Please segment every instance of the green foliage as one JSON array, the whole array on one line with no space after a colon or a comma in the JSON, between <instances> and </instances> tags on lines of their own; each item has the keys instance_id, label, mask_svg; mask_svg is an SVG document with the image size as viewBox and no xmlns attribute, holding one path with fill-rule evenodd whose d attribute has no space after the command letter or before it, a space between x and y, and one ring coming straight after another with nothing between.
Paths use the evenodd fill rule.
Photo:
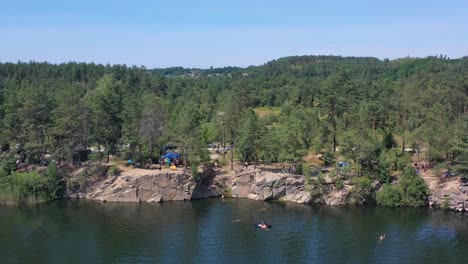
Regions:
<instances>
[{"instance_id":1,"label":"green foliage","mask_svg":"<svg viewBox=\"0 0 468 264\"><path fill-rule=\"evenodd\" d=\"M388 165L388 169L400 171L404 169L407 165L411 163L411 159L410 159L409 155L396 148L391 148L393 149L384 150L381 154L379 160L379 164L386 164L387 167Z\"/></svg>"},{"instance_id":2,"label":"green foliage","mask_svg":"<svg viewBox=\"0 0 468 264\"><path fill-rule=\"evenodd\" d=\"M105 165L98 163L92 163L90 167L86 169L86 175L91 176L103 177L105 176L107 172L107 168Z\"/></svg>"},{"instance_id":3,"label":"green foliage","mask_svg":"<svg viewBox=\"0 0 468 264\"><path fill-rule=\"evenodd\" d=\"M310 176L312 172L311 166L308 164L303 164L305 165L301 165L302 169L302 174L305 176Z\"/></svg>"},{"instance_id":4,"label":"green foliage","mask_svg":"<svg viewBox=\"0 0 468 264\"><path fill-rule=\"evenodd\" d=\"M0 178L8 176L15 170L15 160L10 158L0 159Z\"/></svg>"},{"instance_id":5,"label":"green foliage","mask_svg":"<svg viewBox=\"0 0 468 264\"><path fill-rule=\"evenodd\" d=\"M451 197L447 195L448 196L444 196L443 200L442 207L444 210L449 210L450 208Z\"/></svg>"},{"instance_id":6,"label":"green foliage","mask_svg":"<svg viewBox=\"0 0 468 264\"><path fill-rule=\"evenodd\" d=\"M333 164L336 160L336 158L334 152L328 151L330 152L325 152L320 158L324 163L324 165L329 166Z\"/></svg>"},{"instance_id":7,"label":"green foliage","mask_svg":"<svg viewBox=\"0 0 468 264\"><path fill-rule=\"evenodd\" d=\"M120 170L116 165L112 165L108 170L108 173L111 175L116 176L120 174Z\"/></svg>"},{"instance_id":8,"label":"green foliage","mask_svg":"<svg viewBox=\"0 0 468 264\"><path fill-rule=\"evenodd\" d=\"M372 182L368 177L364 176L362 177L354 178L353 181L354 186L351 191L350 197L353 202L358 204L371 203L372 203L374 198L374 194L372 188Z\"/></svg>"},{"instance_id":9,"label":"green foliage","mask_svg":"<svg viewBox=\"0 0 468 264\"><path fill-rule=\"evenodd\" d=\"M429 194L428 189L425 183L421 178L414 174L414 169L409 165L405 170L406 172L401 178L398 185L393 185L385 184L377 193L376 198L377 204L384 206L393 207L405 206L408 207L418 207L426 205L428 196ZM410 169L413 171L412 173Z\"/></svg>"},{"instance_id":10,"label":"green foliage","mask_svg":"<svg viewBox=\"0 0 468 264\"><path fill-rule=\"evenodd\" d=\"M339 150L340 156L352 162L355 175L368 175L388 184L390 175L402 170L409 159L401 150L410 146L425 158L445 164L467 179L466 90L468 82L465 76L468 58L454 59L431 57L420 59L399 59L382 61L378 59L334 56L293 56L272 61L261 66L244 68L230 67L214 69L185 69L180 67L150 70L143 68L120 65L109 66L73 62L56 65L45 63L0 63L0 141L3 146L20 144L19 160L37 164L49 153L54 160L65 162L77 161L77 153L90 147L103 146L106 152L93 157L100 160L108 153L138 160L159 155L159 148L167 144L176 144L188 165L207 162L206 143L219 143L236 148L227 154L231 164L245 160L257 160L267 163L281 162L298 165L313 148L317 153L324 149ZM323 157L327 166L335 163L334 152L326 152ZM256 114L249 109L256 109Z\"/></svg>"},{"instance_id":11,"label":"green foliage","mask_svg":"<svg viewBox=\"0 0 468 264\"><path fill-rule=\"evenodd\" d=\"M429 193L427 186L423 180L417 176L412 177L404 177L400 180L399 184L404 191L404 195L402 198L402 205L412 207L424 206L427 202L427 200Z\"/></svg>"},{"instance_id":12,"label":"green foliage","mask_svg":"<svg viewBox=\"0 0 468 264\"><path fill-rule=\"evenodd\" d=\"M17 203L21 204L26 203L32 203L45 201L57 198L60 190L59 177L58 177L55 165L51 165L43 175L36 172L22 173L14 172L10 175L0 178L0 204L10 204Z\"/></svg>"},{"instance_id":13,"label":"green foliage","mask_svg":"<svg viewBox=\"0 0 468 264\"><path fill-rule=\"evenodd\" d=\"M200 176L198 170L198 164L192 164L191 169L190 167L190 171L192 178L196 180L197 182L200 178Z\"/></svg>"},{"instance_id":14,"label":"green foliage","mask_svg":"<svg viewBox=\"0 0 468 264\"><path fill-rule=\"evenodd\" d=\"M377 192L376 197L376 201L378 205L389 207L397 207L402 206L402 198L405 194L404 195L404 190L399 186L395 186L388 184L386 184L382 186L382 188Z\"/></svg>"},{"instance_id":15,"label":"green foliage","mask_svg":"<svg viewBox=\"0 0 468 264\"><path fill-rule=\"evenodd\" d=\"M383 143L384 148L389 149L395 148L397 145L397 144L391 131L392 130L388 130L384 135L382 145Z\"/></svg>"},{"instance_id":16,"label":"green foliage","mask_svg":"<svg viewBox=\"0 0 468 264\"><path fill-rule=\"evenodd\" d=\"M464 134L461 139L453 148L453 153L455 157L454 160L454 169L456 173L462 177L465 181L468 180L468 134Z\"/></svg>"},{"instance_id":17,"label":"green foliage","mask_svg":"<svg viewBox=\"0 0 468 264\"><path fill-rule=\"evenodd\" d=\"M323 173L321 172L320 172L317 177L317 181L320 187L321 186L322 186L326 184L325 177Z\"/></svg>"},{"instance_id":18,"label":"green foliage","mask_svg":"<svg viewBox=\"0 0 468 264\"><path fill-rule=\"evenodd\" d=\"M296 166L294 173L298 175L303 175L304 173L304 167L302 163L298 163Z\"/></svg>"},{"instance_id":19,"label":"green foliage","mask_svg":"<svg viewBox=\"0 0 468 264\"><path fill-rule=\"evenodd\" d=\"M335 183L336 188L339 190L341 190L345 187L344 182L342 179L338 179Z\"/></svg>"},{"instance_id":20,"label":"green foliage","mask_svg":"<svg viewBox=\"0 0 468 264\"><path fill-rule=\"evenodd\" d=\"M0 149L2 151L8 151L10 148L10 144L7 142L2 142L0 145L1 146Z\"/></svg>"}]
</instances>

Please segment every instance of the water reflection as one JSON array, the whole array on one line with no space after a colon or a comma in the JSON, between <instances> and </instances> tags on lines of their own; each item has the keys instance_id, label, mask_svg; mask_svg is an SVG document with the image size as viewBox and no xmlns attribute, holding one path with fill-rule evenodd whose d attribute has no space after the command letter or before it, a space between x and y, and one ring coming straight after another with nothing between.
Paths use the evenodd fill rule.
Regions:
<instances>
[{"instance_id":1,"label":"water reflection","mask_svg":"<svg viewBox=\"0 0 468 264\"><path fill-rule=\"evenodd\" d=\"M228 199L224 201L217 199L189 202L169 202L153 204L113 203L100 203L88 201L60 201L33 207L0 207L0 263L253 263L410 263L438 263L442 262L461 263L468 257L468 234L464 216L441 211L422 208L408 208L394 209L374 207L334 207L314 206L277 202L270 203L245 200ZM257 229L252 225L262 220L268 221L274 226L268 231ZM377 239L384 232L387 238L382 242ZM240 218L240 223L231 221Z\"/></svg>"}]
</instances>

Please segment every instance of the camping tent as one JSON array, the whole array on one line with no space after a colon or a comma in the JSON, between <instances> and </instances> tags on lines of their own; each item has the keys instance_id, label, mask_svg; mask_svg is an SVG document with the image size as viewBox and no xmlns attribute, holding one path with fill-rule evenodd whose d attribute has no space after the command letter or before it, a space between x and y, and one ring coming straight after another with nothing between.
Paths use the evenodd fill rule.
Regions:
<instances>
[{"instance_id":1,"label":"camping tent","mask_svg":"<svg viewBox=\"0 0 468 264\"><path fill-rule=\"evenodd\" d=\"M162 157L172 159L179 158L180 156L180 154L171 152L166 154Z\"/></svg>"}]
</instances>

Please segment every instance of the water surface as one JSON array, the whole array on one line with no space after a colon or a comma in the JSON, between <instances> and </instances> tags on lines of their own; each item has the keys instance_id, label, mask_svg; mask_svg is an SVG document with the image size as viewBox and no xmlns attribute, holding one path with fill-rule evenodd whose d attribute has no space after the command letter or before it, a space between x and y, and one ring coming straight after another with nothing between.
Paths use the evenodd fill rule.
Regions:
<instances>
[{"instance_id":1,"label":"water surface","mask_svg":"<svg viewBox=\"0 0 468 264\"><path fill-rule=\"evenodd\" d=\"M0 207L0 263L468 263L468 224L465 216L438 210L415 208L394 209L374 207L337 207L313 206L276 202L271 203L246 200L231 200L210 199L188 202L166 202L158 204L102 203L87 201L59 201L32 207ZM274 225L270 231L257 230L252 224L264 220ZM384 232L387 238L382 242L377 239ZM234 218L242 221L233 223Z\"/></svg>"}]
</instances>

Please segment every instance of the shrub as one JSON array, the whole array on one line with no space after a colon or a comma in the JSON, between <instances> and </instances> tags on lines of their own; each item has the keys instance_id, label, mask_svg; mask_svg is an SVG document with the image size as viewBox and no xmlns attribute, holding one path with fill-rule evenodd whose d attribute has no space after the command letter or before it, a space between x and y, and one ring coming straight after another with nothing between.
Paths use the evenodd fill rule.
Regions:
<instances>
[{"instance_id":1,"label":"shrub","mask_svg":"<svg viewBox=\"0 0 468 264\"><path fill-rule=\"evenodd\" d=\"M190 169L191 174L192 178L196 180L197 181L199 180L198 165L194 163L193 163Z\"/></svg>"},{"instance_id":2,"label":"shrub","mask_svg":"<svg viewBox=\"0 0 468 264\"><path fill-rule=\"evenodd\" d=\"M0 160L0 177L4 177L10 175L15 169L15 161L12 159L4 159Z\"/></svg>"},{"instance_id":3,"label":"shrub","mask_svg":"<svg viewBox=\"0 0 468 264\"><path fill-rule=\"evenodd\" d=\"M326 183L324 174L321 172L320 172L317 177L318 182L319 186L325 185Z\"/></svg>"},{"instance_id":4,"label":"shrub","mask_svg":"<svg viewBox=\"0 0 468 264\"><path fill-rule=\"evenodd\" d=\"M321 197L322 196L322 192L321 192L320 188L311 188L313 189L309 189L311 190L309 191L312 197L312 198L316 199Z\"/></svg>"},{"instance_id":5,"label":"shrub","mask_svg":"<svg viewBox=\"0 0 468 264\"><path fill-rule=\"evenodd\" d=\"M385 184L379 191L376 195L376 201L378 205L389 207L397 207L402 206L402 197L404 196L404 192L402 188L398 186L393 186L389 184Z\"/></svg>"},{"instance_id":6,"label":"shrub","mask_svg":"<svg viewBox=\"0 0 468 264\"><path fill-rule=\"evenodd\" d=\"M449 210L450 208L451 197L449 196L444 196L442 207L445 210Z\"/></svg>"},{"instance_id":7,"label":"shrub","mask_svg":"<svg viewBox=\"0 0 468 264\"><path fill-rule=\"evenodd\" d=\"M8 151L10 148L10 144L6 142L5 142L1 144L1 151Z\"/></svg>"},{"instance_id":8,"label":"shrub","mask_svg":"<svg viewBox=\"0 0 468 264\"><path fill-rule=\"evenodd\" d=\"M311 167L310 169L310 165L307 165L306 163L306 165L302 167L302 174L305 176L310 176L312 172Z\"/></svg>"},{"instance_id":9,"label":"shrub","mask_svg":"<svg viewBox=\"0 0 468 264\"><path fill-rule=\"evenodd\" d=\"M301 175L304 173L304 168L302 163L300 163L296 165L296 170L295 168L294 174Z\"/></svg>"},{"instance_id":10,"label":"shrub","mask_svg":"<svg viewBox=\"0 0 468 264\"><path fill-rule=\"evenodd\" d=\"M320 158L324 163L324 165L328 166L333 164L335 162L336 158L334 153L330 151L329 152L325 152Z\"/></svg>"},{"instance_id":11,"label":"shrub","mask_svg":"<svg viewBox=\"0 0 468 264\"><path fill-rule=\"evenodd\" d=\"M338 179L335 184L337 189L340 190L342 190L344 187L344 181L342 179Z\"/></svg>"},{"instance_id":12,"label":"shrub","mask_svg":"<svg viewBox=\"0 0 468 264\"><path fill-rule=\"evenodd\" d=\"M387 184L382 187L381 190L377 193L376 200L379 205L391 207L403 206L412 207L416 207L423 206L427 203L427 199L429 194L427 186L423 180L417 176L414 172L414 168L408 166L405 170L401 178L398 186L392 186Z\"/></svg>"},{"instance_id":13,"label":"shrub","mask_svg":"<svg viewBox=\"0 0 468 264\"><path fill-rule=\"evenodd\" d=\"M16 201L9 201L11 202L24 203L28 203L39 202L57 198L55 192L56 181L50 181L48 178L38 174L37 172L31 172L29 173L14 173L10 176L11 178L10 186L9 190L4 190L4 193L10 193L12 198Z\"/></svg>"},{"instance_id":14,"label":"shrub","mask_svg":"<svg viewBox=\"0 0 468 264\"><path fill-rule=\"evenodd\" d=\"M108 171L109 174L112 175L116 176L120 174L120 170L116 165L112 165L112 167L111 165Z\"/></svg>"},{"instance_id":15,"label":"shrub","mask_svg":"<svg viewBox=\"0 0 468 264\"><path fill-rule=\"evenodd\" d=\"M356 203L360 204L367 203L371 202L373 199L372 182L368 177L364 176L363 177L355 178L353 182L355 187L351 190L351 194L350 198Z\"/></svg>"},{"instance_id":16,"label":"shrub","mask_svg":"<svg viewBox=\"0 0 468 264\"><path fill-rule=\"evenodd\" d=\"M404 191L404 195L402 199L402 205L412 207L416 207L423 206L426 204L428 196L428 191L427 187L425 183L422 179L417 176L412 177L402 177L400 184L401 187Z\"/></svg>"},{"instance_id":17,"label":"shrub","mask_svg":"<svg viewBox=\"0 0 468 264\"><path fill-rule=\"evenodd\" d=\"M107 167L99 163L95 163L91 165L86 171L87 174L90 175L101 177L105 176L105 175L107 171Z\"/></svg>"}]
</instances>

